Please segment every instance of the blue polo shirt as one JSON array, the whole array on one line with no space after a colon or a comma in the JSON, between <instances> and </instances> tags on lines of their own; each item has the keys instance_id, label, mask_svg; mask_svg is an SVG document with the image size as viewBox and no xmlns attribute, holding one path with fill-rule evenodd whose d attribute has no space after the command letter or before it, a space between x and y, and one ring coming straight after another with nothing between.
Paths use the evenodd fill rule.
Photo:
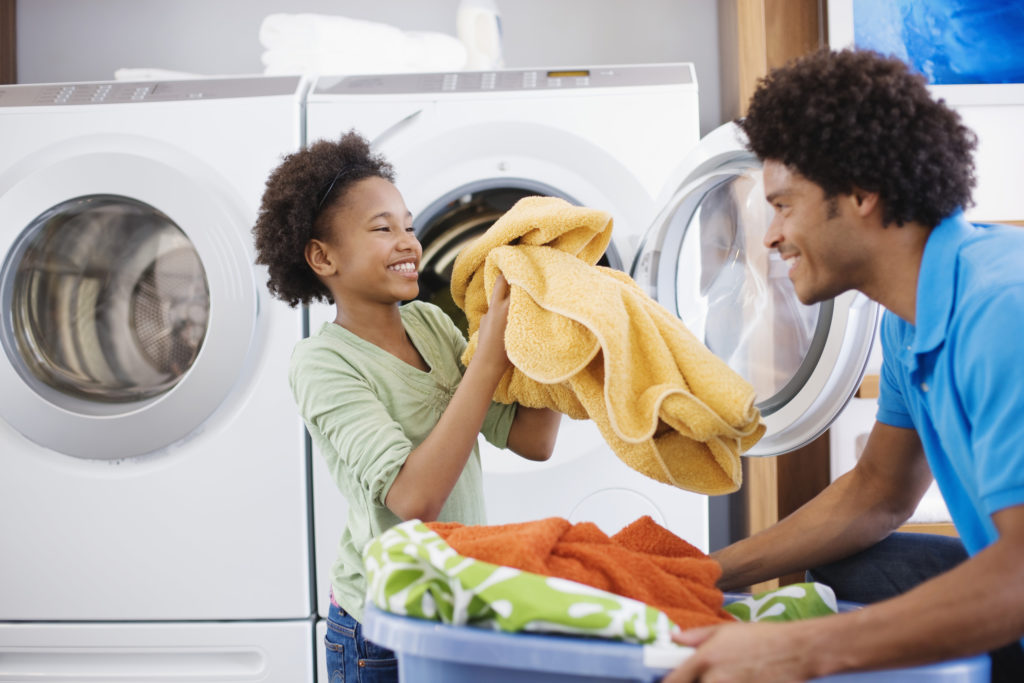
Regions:
<instances>
[{"instance_id":1,"label":"blue polo shirt","mask_svg":"<svg viewBox=\"0 0 1024 683\"><path fill-rule=\"evenodd\" d=\"M1006 226L978 226L969 224L959 211L938 225L927 240L918 281L915 326L886 311L880 331L884 357L877 420L888 425L917 429L933 473L966 549L972 555L994 542L998 535L990 515L1004 508L1024 503L1024 229Z\"/></svg>"}]
</instances>

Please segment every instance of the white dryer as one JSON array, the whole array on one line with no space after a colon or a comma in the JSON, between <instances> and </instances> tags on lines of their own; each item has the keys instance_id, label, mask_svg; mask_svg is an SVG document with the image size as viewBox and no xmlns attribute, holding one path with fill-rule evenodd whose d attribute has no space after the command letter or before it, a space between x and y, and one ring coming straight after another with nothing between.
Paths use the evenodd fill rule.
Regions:
<instances>
[{"instance_id":1,"label":"white dryer","mask_svg":"<svg viewBox=\"0 0 1024 683\"><path fill-rule=\"evenodd\" d=\"M302 313L268 298L263 270L254 266L251 232L266 176L284 154L300 145L302 102L308 84L296 77L0 86L0 305L0 440L3 456L0 466L0 678L65 681L69 673L92 680L166 680L313 681L308 476L303 430L285 376L292 346L302 337Z\"/></svg>"},{"instance_id":2,"label":"white dryer","mask_svg":"<svg viewBox=\"0 0 1024 683\"><path fill-rule=\"evenodd\" d=\"M451 302L449 288L452 263L457 253L524 195L550 195L610 211L614 220L612 243L601 263L626 270L642 234L657 213L655 199L681 158L699 139L698 92L692 64L660 64L586 68L534 69L428 74L400 74L318 78L307 99L307 140L336 139L352 127L370 139L395 167L398 185L414 217L414 225L424 249L419 296L442 306L457 320L461 313ZM592 422L565 419L551 460L541 464L526 461L481 441L488 522L501 523L553 516L593 521L610 533L646 514L701 548L708 545L708 498L662 484L632 471L611 452ZM315 540L320 615L327 614L326 580L345 521L346 507L318 455L313 456ZM310 310L311 330L335 315L324 305Z\"/></svg>"}]
</instances>

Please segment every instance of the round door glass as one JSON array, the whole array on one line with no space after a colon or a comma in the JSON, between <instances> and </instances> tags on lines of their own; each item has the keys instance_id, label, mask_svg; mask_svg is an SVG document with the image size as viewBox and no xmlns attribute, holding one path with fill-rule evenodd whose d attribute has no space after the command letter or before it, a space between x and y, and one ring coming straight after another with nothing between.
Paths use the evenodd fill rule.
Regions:
<instances>
[{"instance_id":1,"label":"round door glass","mask_svg":"<svg viewBox=\"0 0 1024 683\"><path fill-rule=\"evenodd\" d=\"M11 284L11 328L23 369L36 381L69 396L89 401L114 404L143 401L164 394L178 383L196 360L206 336L210 309L209 285L199 255L186 235L172 220L155 208L125 197L97 194L63 202L37 217L24 231Z\"/></svg>"},{"instance_id":2,"label":"round door glass","mask_svg":"<svg viewBox=\"0 0 1024 683\"><path fill-rule=\"evenodd\" d=\"M830 304L807 306L800 303L788 277L788 267L775 252L765 247L763 240L773 216L765 199L760 168L752 168L736 172L715 174L701 181L677 203L662 234L668 241L680 240L675 245L664 245L667 253L678 253L675 272L661 274L674 280L673 296L680 320L716 354L754 386L761 412L768 415L798 393L815 367L826 337L831 317Z\"/></svg>"}]
</instances>

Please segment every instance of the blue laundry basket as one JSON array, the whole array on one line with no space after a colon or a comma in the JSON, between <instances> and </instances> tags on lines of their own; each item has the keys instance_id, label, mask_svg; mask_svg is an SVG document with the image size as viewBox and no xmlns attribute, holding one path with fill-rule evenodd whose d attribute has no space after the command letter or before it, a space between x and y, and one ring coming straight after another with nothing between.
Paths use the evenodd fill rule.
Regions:
<instances>
[{"instance_id":1,"label":"blue laundry basket","mask_svg":"<svg viewBox=\"0 0 1024 683\"><path fill-rule=\"evenodd\" d=\"M456 626L391 614L367 604L363 624L365 637L395 651L398 658L400 680L404 683L619 683L623 682L654 683L671 670L663 662L664 649L603 639L545 634L500 632L467 626ZM986 654L932 665L895 670L842 674L816 680L830 683L989 683L990 661ZM852 603L840 603L840 612L856 608Z\"/></svg>"}]
</instances>

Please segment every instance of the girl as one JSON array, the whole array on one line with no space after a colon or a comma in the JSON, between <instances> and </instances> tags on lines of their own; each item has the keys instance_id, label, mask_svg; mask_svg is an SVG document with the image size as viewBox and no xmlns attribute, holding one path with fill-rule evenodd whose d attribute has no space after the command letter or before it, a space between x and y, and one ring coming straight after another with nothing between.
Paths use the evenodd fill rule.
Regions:
<instances>
[{"instance_id":1,"label":"girl","mask_svg":"<svg viewBox=\"0 0 1024 683\"><path fill-rule=\"evenodd\" d=\"M476 443L478 434L531 460L546 460L552 452L560 415L550 410L492 403L491 396L509 364L504 347L509 288L502 278L495 284L488 312L480 322L479 346L467 368L458 362L467 342L453 322L438 307L415 300L421 247L412 229L412 217L393 181L393 170L356 132L349 132L337 142L321 141L287 157L269 177L254 232L259 263L269 267L269 291L292 306L323 300L336 304L336 319L296 345L291 361L290 384L306 426L350 508L331 576L332 598L326 641L328 669L332 682L339 671L344 681L398 680L394 653L362 638L360 627L366 584L360 552L368 540L400 521L412 518L485 524L480 461Z\"/></svg>"}]
</instances>

